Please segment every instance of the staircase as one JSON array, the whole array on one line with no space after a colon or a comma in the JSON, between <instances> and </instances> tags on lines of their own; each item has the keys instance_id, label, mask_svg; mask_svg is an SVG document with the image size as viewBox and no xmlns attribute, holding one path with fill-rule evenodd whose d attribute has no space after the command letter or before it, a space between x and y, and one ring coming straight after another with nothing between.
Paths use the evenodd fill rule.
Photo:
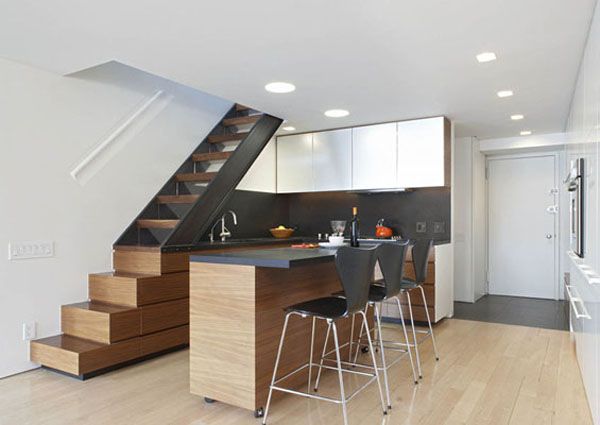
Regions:
<instances>
[{"instance_id":1,"label":"staircase","mask_svg":"<svg viewBox=\"0 0 600 425\"><path fill-rule=\"evenodd\" d=\"M197 244L210 227L241 180L280 125L282 120L236 104L185 161L118 239L113 248L113 272L90 274L88 278L89 301L61 306L61 335L31 341L31 360L46 367L84 379L123 366L187 346L189 342L189 255L202 249Z\"/></svg>"}]
</instances>

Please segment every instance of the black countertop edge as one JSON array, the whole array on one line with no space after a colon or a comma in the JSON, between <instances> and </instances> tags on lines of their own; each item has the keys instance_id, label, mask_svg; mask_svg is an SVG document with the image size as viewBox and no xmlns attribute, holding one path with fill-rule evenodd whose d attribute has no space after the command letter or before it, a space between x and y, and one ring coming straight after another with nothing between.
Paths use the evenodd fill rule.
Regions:
<instances>
[{"instance_id":1,"label":"black countertop edge","mask_svg":"<svg viewBox=\"0 0 600 425\"><path fill-rule=\"evenodd\" d=\"M275 248L273 249L255 249L243 251L198 255L194 255L190 256L190 262L197 262L236 265L246 265L258 267L277 268L281 268L288 269L292 267L309 263L330 261L335 257L336 249L307 249L285 248Z\"/></svg>"}]
</instances>

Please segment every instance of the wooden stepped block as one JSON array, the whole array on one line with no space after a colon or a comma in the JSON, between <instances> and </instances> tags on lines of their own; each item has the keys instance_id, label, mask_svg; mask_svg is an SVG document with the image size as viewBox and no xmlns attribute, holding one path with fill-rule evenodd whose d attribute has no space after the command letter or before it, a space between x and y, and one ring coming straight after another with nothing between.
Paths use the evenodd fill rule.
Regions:
<instances>
[{"instance_id":1,"label":"wooden stepped block","mask_svg":"<svg viewBox=\"0 0 600 425\"><path fill-rule=\"evenodd\" d=\"M156 332L161 330L189 324L189 298L148 305L141 307L141 334L144 335Z\"/></svg>"},{"instance_id":2,"label":"wooden stepped block","mask_svg":"<svg viewBox=\"0 0 600 425\"><path fill-rule=\"evenodd\" d=\"M258 114L253 115L249 115L240 117L228 118L222 120L222 126L234 126L252 124L256 123L263 115Z\"/></svg>"},{"instance_id":3,"label":"wooden stepped block","mask_svg":"<svg viewBox=\"0 0 600 425\"><path fill-rule=\"evenodd\" d=\"M148 356L160 352L189 344L189 326L185 325L148 335L134 338L110 344L104 344L68 335L59 335L32 341L30 355L31 361L57 370L84 378L109 368L116 367L138 360L144 360L144 356Z\"/></svg>"},{"instance_id":4,"label":"wooden stepped block","mask_svg":"<svg viewBox=\"0 0 600 425\"><path fill-rule=\"evenodd\" d=\"M176 180L179 182L209 182L213 180L216 176L218 172L200 172L198 173L185 173L176 175Z\"/></svg>"},{"instance_id":5,"label":"wooden stepped block","mask_svg":"<svg viewBox=\"0 0 600 425\"><path fill-rule=\"evenodd\" d=\"M189 270L189 252L161 253L159 249L132 248L131 246L115 246L113 253L113 266L116 272L121 273L147 274L158 275L185 271Z\"/></svg>"},{"instance_id":6,"label":"wooden stepped block","mask_svg":"<svg viewBox=\"0 0 600 425\"><path fill-rule=\"evenodd\" d=\"M232 151L220 151L218 152L214 152L194 154L191 156L194 162L212 161L221 160L225 160L229 158L233 153Z\"/></svg>"},{"instance_id":7,"label":"wooden stepped block","mask_svg":"<svg viewBox=\"0 0 600 425\"><path fill-rule=\"evenodd\" d=\"M180 220L166 219L140 219L136 221L139 228L149 228L170 229L176 227Z\"/></svg>"},{"instance_id":8,"label":"wooden stepped block","mask_svg":"<svg viewBox=\"0 0 600 425\"><path fill-rule=\"evenodd\" d=\"M211 143L222 143L230 141L235 141L242 140L250 133L248 132L237 132L239 133L235 133L216 135L209 135L208 138L208 142Z\"/></svg>"},{"instance_id":9,"label":"wooden stepped block","mask_svg":"<svg viewBox=\"0 0 600 425\"><path fill-rule=\"evenodd\" d=\"M162 204L188 204L193 203L197 201L200 195L192 194L187 194L185 195L161 195L157 196L157 203Z\"/></svg>"},{"instance_id":10,"label":"wooden stepped block","mask_svg":"<svg viewBox=\"0 0 600 425\"><path fill-rule=\"evenodd\" d=\"M140 335L141 323L141 310L136 308L103 304L95 302L84 302L75 304L63 305L61 308L61 328L63 333L68 335L106 344L135 337Z\"/></svg>"},{"instance_id":11,"label":"wooden stepped block","mask_svg":"<svg viewBox=\"0 0 600 425\"><path fill-rule=\"evenodd\" d=\"M185 272L155 275L121 272L110 272L104 273L90 274L88 280L89 299L96 301L134 307L174 300L189 297L189 274Z\"/></svg>"}]
</instances>

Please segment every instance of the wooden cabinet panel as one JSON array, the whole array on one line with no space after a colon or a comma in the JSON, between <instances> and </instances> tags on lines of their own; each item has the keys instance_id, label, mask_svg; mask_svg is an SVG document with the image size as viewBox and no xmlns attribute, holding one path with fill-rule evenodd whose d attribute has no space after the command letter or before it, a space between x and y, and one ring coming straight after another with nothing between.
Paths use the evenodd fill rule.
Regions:
<instances>
[{"instance_id":1,"label":"wooden cabinet panel","mask_svg":"<svg viewBox=\"0 0 600 425\"><path fill-rule=\"evenodd\" d=\"M141 333L144 335L161 330L183 325L187 324L189 320L189 298L150 305L141 307Z\"/></svg>"}]
</instances>

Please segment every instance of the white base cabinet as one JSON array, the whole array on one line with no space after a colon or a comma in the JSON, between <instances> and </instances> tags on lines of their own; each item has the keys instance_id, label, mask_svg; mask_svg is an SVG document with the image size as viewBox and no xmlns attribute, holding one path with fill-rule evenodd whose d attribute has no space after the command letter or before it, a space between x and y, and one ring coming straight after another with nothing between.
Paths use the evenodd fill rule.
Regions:
<instances>
[{"instance_id":1,"label":"white base cabinet","mask_svg":"<svg viewBox=\"0 0 600 425\"><path fill-rule=\"evenodd\" d=\"M584 385L594 424L600 425L600 299L600 284L590 279L581 267L582 261L573 254L568 254L571 260L569 265L570 283L567 288L570 313L570 325L571 331L574 335L577 357Z\"/></svg>"}]
</instances>

